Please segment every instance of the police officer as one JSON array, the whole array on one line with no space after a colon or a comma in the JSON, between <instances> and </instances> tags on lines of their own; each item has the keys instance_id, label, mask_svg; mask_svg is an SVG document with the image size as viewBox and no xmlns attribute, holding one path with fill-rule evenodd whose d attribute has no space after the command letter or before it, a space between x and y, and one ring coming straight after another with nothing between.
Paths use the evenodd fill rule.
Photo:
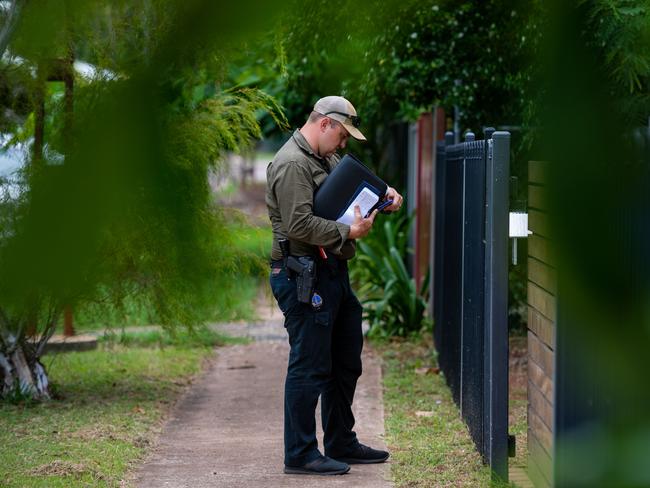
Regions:
<instances>
[{"instance_id":1,"label":"police officer","mask_svg":"<svg viewBox=\"0 0 650 488\"><path fill-rule=\"evenodd\" d=\"M313 195L340 159L335 151L345 148L349 136L362 141L366 140L358 128L360 121L352 104L342 96L328 96L317 101L305 125L295 132L279 151L267 169L266 201L273 231L272 263L270 281L273 293L285 317L285 326L289 336L290 354L285 386L284 418L285 474L345 474L353 463L381 463L388 458L389 452L373 449L360 443L353 429L355 421L351 408L357 381L362 372L361 355L363 340L361 326L362 308L350 287L347 262L355 253L355 240L366 236L373 224L377 211L365 218L355 209L355 220L351 226L317 217L312 213ZM298 302L296 281L285 267L280 242L288 238L291 256L311 256L316 262L317 283L310 303ZM319 452L315 432L315 411L319 394L321 398L324 456ZM394 201L386 210L395 211L402 206L402 197L390 186L386 196ZM327 260L319 254L319 246L326 250Z\"/></svg>"}]
</instances>

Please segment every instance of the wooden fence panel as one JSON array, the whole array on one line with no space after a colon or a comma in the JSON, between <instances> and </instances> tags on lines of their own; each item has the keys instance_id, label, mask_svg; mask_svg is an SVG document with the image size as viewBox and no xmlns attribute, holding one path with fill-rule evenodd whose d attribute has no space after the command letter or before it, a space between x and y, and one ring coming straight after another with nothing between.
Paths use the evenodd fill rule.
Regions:
<instances>
[{"instance_id":1,"label":"wooden fence panel","mask_svg":"<svg viewBox=\"0 0 650 488\"><path fill-rule=\"evenodd\" d=\"M549 453L547 453L529 429L528 435L529 459L528 473L531 480L536 487L550 488L552 485L549 478L552 471L552 459Z\"/></svg>"},{"instance_id":2,"label":"wooden fence panel","mask_svg":"<svg viewBox=\"0 0 650 488\"><path fill-rule=\"evenodd\" d=\"M554 394L554 383L552 377L547 374L543 369L543 368L533 361L529 361L528 366L529 381L536 385L536 386L551 404L553 402Z\"/></svg>"},{"instance_id":3,"label":"wooden fence panel","mask_svg":"<svg viewBox=\"0 0 650 488\"><path fill-rule=\"evenodd\" d=\"M528 263L528 279L540 287L553 295L557 295L557 274L556 270L547 264L529 256Z\"/></svg>"},{"instance_id":4,"label":"wooden fence panel","mask_svg":"<svg viewBox=\"0 0 650 488\"><path fill-rule=\"evenodd\" d=\"M534 258L541 262L550 266L555 262L554 255L551 243L549 239L545 238L540 235L534 233L528 237L528 250L529 256ZM531 230L535 231L531 228Z\"/></svg>"}]
</instances>

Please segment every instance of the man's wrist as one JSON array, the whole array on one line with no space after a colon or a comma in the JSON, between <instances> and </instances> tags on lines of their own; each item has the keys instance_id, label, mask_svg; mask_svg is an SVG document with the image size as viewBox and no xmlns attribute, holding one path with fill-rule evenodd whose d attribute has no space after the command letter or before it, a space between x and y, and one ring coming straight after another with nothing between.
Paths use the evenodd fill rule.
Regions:
<instances>
[{"instance_id":1,"label":"man's wrist","mask_svg":"<svg viewBox=\"0 0 650 488\"><path fill-rule=\"evenodd\" d=\"M359 236L359 230L357 225L355 224L351 224L350 227L349 236L348 234L348 239L357 239Z\"/></svg>"}]
</instances>

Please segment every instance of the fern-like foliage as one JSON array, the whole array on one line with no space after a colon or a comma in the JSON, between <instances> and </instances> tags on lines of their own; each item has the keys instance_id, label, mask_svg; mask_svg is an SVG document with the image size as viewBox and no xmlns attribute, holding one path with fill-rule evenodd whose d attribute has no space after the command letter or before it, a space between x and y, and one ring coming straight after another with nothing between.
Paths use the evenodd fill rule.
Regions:
<instances>
[{"instance_id":1,"label":"fern-like foliage","mask_svg":"<svg viewBox=\"0 0 650 488\"><path fill-rule=\"evenodd\" d=\"M650 3L646 0L584 0L579 3L588 13L585 29L587 38L596 50L601 53L603 63L612 80L612 90L620 100L621 111L633 126L647 123L647 117L650 112L650 56Z\"/></svg>"},{"instance_id":2,"label":"fern-like foliage","mask_svg":"<svg viewBox=\"0 0 650 488\"><path fill-rule=\"evenodd\" d=\"M44 91L46 147L56 158L30 158L20 181L19 197L4 199L0 205L0 332L10 332L20 340L30 326L37 334L51 329L64 306L96 300L113 300L117 306L125 297L136 295L155 309L155 321L171 326L179 324L191 325L209 319L213 307L240 275L262 270L259 258L239 249L226 224L232 217L213 204L208 179L209 171L218 168L227 151L243 151L261 137L260 118L265 113L283 129L287 125L281 108L273 98L257 88L229 89L222 84L234 40L250 23L242 14L242 6L221 6L202 0L195 2L128 2L97 8L98 1L65 6L50 1L45 8L27 8L8 50L21 56L27 81L20 87L29 93L31 103L36 101L43 79L31 79L48 58L76 55L114 74L90 79L75 75L74 100L71 114L61 85L47 84ZM16 127L13 143L31 144L35 132L35 104ZM233 30L226 34L217 26L228 19ZM56 35L49 24L57 23Z\"/></svg>"}]
</instances>

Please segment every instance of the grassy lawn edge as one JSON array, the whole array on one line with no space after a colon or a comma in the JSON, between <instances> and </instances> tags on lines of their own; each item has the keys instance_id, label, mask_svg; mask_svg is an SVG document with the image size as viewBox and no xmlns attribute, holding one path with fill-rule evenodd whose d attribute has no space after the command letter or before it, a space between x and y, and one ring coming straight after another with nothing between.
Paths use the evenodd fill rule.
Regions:
<instances>
[{"instance_id":1,"label":"grassy lawn edge","mask_svg":"<svg viewBox=\"0 0 650 488\"><path fill-rule=\"evenodd\" d=\"M192 384L214 363L214 347L174 345L159 347L144 347L109 343L94 351L58 354L44 357L56 395L53 401L41 403L0 404L0 424L4 427L0 433L0 478L6 487L131 486L135 470L154 447L164 424L173 409Z\"/></svg>"},{"instance_id":2,"label":"grassy lawn edge","mask_svg":"<svg viewBox=\"0 0 650 488\"><path fill-rule=\"evenodd\" d=\"M432 341L430 336L416 339L383 341L372 341L372 347L382 356L386 442L391 454L391 474L396 487L466 487L513 486L491 481L490 470L484 465L471 439L467 426L462 420L444 378L437 368Z\"/></svg>"}]
</instances>

